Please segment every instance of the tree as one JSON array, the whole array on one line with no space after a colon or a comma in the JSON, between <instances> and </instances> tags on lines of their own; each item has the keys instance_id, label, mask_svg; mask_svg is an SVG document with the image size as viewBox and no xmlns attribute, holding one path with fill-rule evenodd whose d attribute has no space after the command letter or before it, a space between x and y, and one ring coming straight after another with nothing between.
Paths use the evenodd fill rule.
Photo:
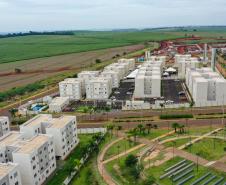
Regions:
<instances>
[{"instance_id":1,"label":"tree","mask_svg":"<svg viewBox=\"0 0 226 185\"><path fill-rule=\"evenodd\" d=\"M18 112L18 109L12 108L14 109L10 109L9 112L11 113L12 117L15 117L17 112Z\"/></svg>"},{"instance_id":2,"label":"tree","mask_svg":"<svg viewBox=\"0 0 226 185\"><path fill-rule=\"evenodd\" d=\"M178 123L174 123L173 122L172 127L175 131L176 134L177 131L177 127L178 129L179 125Z\"/></svg>"},{"instance_id":3,"label":"tree","mask_svg":"<svg viewBox=\"0 0 226 185\"><path fill-rule=\"evenodd\" d=\"M184 127L186 126L182 125L178 125L179 130L180 134L184 133Z\"/></svg>"},{"instance_id":4,"label":"tree","mask_svg":"<svg viewBox=\"0 0 226 185\"><path fill-rule=\"evenodd\" d=\"M102 62L101 59L97 59L95 60L96 64L98 64Z\"/></svg>"},{"instance_id":5,"label":"tree","mask_svg":"<svg viewBox=\"0 0 226 185\"><path fill-rule=\"evenodd\" d=\"M107 126L107 130L111 132L111 137L113 134L114 125L110 124L108 125Z\"/></svg>"},{"instance_id":6,"label":"tree","mask_svg":"<svg viewBox=\"0 0 226 185\"><path fill-rule=\"evenodd\" d=\"M139 130L140 135L144 127L142 124L140 124L136 127L139 129Z\"/></svg>"},{"instance_id":7,"label":"tree","mask_svg":"<svg viewBox=\"0 0 226 185\"><path fill-rule=\"evenodd\" d=\"M118 137L118 131L122 130L122 126L121 125L117 125L119 126L116 126L117 135Z\"/></svg>"},{"instance_id":8,"label":"tree","mask_svg":"<svg viewBox=\"0 0 226 185\"><path fill-rule=\"evenodd\" d=\"M150 133L152 126L152 124L151 123L147 123L146 126L148 130L148 135Z\"/></svg>"},{"instance_id":9,"label":"tree","mask_svg":"<svg viewBox=\"0 0 226 185\"><path fill-rule=\"evenodd\" d=\"M132 154L130 154L126 157L125 161L125 165L128 167L129 167L133 166L137 164L138 160L136 156Z\"/></svg>"}]
</instances>

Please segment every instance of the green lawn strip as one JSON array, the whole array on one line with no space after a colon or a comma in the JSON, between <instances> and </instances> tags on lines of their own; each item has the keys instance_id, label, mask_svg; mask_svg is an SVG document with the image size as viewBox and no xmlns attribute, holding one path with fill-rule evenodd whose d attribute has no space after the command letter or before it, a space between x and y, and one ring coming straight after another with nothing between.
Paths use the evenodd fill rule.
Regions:
<instances>
[{"instance_id":1,"label":"green lawn strip","mask_svg":"<svg viewBox=\"0 0 226 185\"><path fill-rule=\"evenodd\" d=\"M168 130L166 129L151 129L149 134L148 135L147 130L144 134L142 133L139 134L138 132L138 136L142 138L143 137L144 138L151 139L149 140L154 139L164 134L168 133Z\"/></svg>"},{"instance_id":2,"label":"green lawn strip","mask_svg":"<svg viewBox=\"0 0 226 185\"><path fill-rule=\"evenodd\" d=\"M185 150L194 154L198 154L199 156L208 160L217 160L221 158L225 155L226 155L226 151L224 151L224 148L226 148L226 142L220 139L213 139L205 138L198 142L193 144L193 145L187 147Z\"/></svg>"},{"instance_id":3,"label":"green lawn strip","mask_svg":"<svg viewBox=\"0 0 226 185\"><path fill-rule=\"evenodd\" d=\"M104 165L106 169L113 179L121 185L140 184L139 183L139 181L133 181L135 180L131 177L129 177L122 174L127 174L122 172L122 171L125 167L124 161L128 155L124 155L126 156L121 157L118 159L116 159ZM129 153L135 155L139 153L143 148L141 148Z\"/></svg>"},{"instance_id":4,"label":"green lawn strip","mask_svg":"<svg viewBox=\"0 0 226 185\"><path fill-rule=\"evenodd\" d=\"M147 161L142 160L142 164L145 166L153 163L159 160L165 159L164 158L164 154L166 154L162 151L160 151L158 155L155 157L151 159L145 160Z\"/></svg>"},{"instance_id":5,"label":"green lawn strip","mask_svg":"<svg viewBox=\"0 0 226 185\"><path fill-rule=\"evenodd\" d=\"M135 143L127 140L125 139L124 139L115 144L110 147L107 151L104 157L104 160L108 159L121 153L127 151L125 150L129 150L129 149L134 147L139 144L136 141Z\"/></svg>"},{"instance_id":6,"label":"green lawn strip","mask_svg":"<svg viewBox=\"0 0 226 185\"><path fill-rule=\"evenodd\" d=\"M158 184L165 185L171 185L173 184L171 179L167 177L161 180L160 181L160 176L164 174L164 170L174 165L183 159L179 157L175 157L175 158L170 160L159 166L155 167L151 167L151 168L146 170L145 172L146 176L150 176L149 175L153 176L156 180ZM189 185L197 179L201 177L207 173L207 172L211 172L213 174L218 176L218 178L223 177L223 176L226 177L226 175L220 172L218 172L214 170L203 167L199 165L198 168L198 172L195 164L194 166L194 170L192 174L193 174L196 176L190 180L183 185ZM184 178L188 177L188 175L184 177ZM174 184L176 184L175 182Z\"/></svg>"},{"instance_id":7,"label":"green lawn strip","mask_svg":"<svg viewBox=\"0 0 226 185\"><path fill-rule=\"evenodd\" d=\"M61 185L67 176L68 176L67 165L72 162L71 161L70 159L76 159L80 160L82 156L82 152L83 148L87 146L88 145L90 140L92 139L92 135L91 134L87 135L79 135L80 142L79 143L77 147L76 147L65 161L58 161L58 165L57 169L55 173L52 177L48 182L47 184L50 185Z\"/></svg>"},{"instance_id":8,"label":"green lawn strip","mask_svg":"<svg viewBox=\"0 0 226 185\"><path fill-rule=\"evenodd\" d=\"M178 139L173 142L173 141L168 142L164 143L164 146L167 147L174 147L172 146L178 147L183 145L189 142L190 140L190 138L185 138L183 139Z\"/></svg>"}]
</instances>

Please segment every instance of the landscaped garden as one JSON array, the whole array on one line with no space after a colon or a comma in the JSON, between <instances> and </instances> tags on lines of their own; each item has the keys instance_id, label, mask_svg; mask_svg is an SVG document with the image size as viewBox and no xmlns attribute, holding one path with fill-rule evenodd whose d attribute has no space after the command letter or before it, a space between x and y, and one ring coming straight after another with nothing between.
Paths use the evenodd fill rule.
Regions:
<instances>
[{"instance_id":1,"label":"landscaped garden","mask_svg":"<svg viewBox=\"0 0 226 185\"><path fill-rule=\"evenodd\" d=\"M200 141L189 146L187 146L185 150L199 156L208 160L217 160L221 158L225 155L226 155L226 142L223 140L215 138L205 138Z\"/></svg>"}]
</instances>

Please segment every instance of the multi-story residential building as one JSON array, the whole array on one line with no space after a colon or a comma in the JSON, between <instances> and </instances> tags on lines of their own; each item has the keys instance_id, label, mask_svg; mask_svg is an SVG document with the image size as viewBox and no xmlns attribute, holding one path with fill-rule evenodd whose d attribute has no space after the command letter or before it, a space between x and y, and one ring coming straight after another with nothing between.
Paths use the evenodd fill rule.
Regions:
<instances>
[{"instance_id":1,"label":"multi-story residential building","mask_svg":"<svg viewBox=\"0 0 226 185\"><path fill-rule=\"evenodd\" d=\"M111 70L106 70L102 72L100 77L109 78L111 78L112 82L112 87L114 88L118 88L120 83L120 79L119 72Z\"/></svg>"},{"instance_id":2,"label":"multi-story residential building","mask_svg":"<svg viewBox=\"0 0 226 185\"><path fill-rule=\"evenodd\" d=\"M120 64L125 63L127 66L127 70L130 71L134 70L135 68L135 59L119 59L118 62Z\"/></svg>"},{"instance_id":3,"label":"multi-story residential building","mask_svg":"<svg viewBox=\"0 0 226 185\"><path fill-rule=\"evenodd\" d=\"M79 78L68 78L63 81L59 83L59 89L61 98L62 97L69 97L70 100L78 100L82 99L85 94L85 84L83 79Z\"/></svg>"},{"instance_id":4,"label":"multi-story residential building","mask_svg":"<svg viewBox=\"0 0 226 185\"><path fill-rule=\"evenodd\" d=\"M108 70L113 71L115 71L119 73L119 76L120 80L124 78L127 74L127 71L125 66L121 64L116 63L112 63L114 64L111 64L105 67L104 70L105 71L110 71Z\"/></svg>"},{"instance_id":5,"label":"multi-story residential building","mask_svg":"<svg viewBox=\"0 0 226 185\"><path fill-rule=\"evenodd\" d=\"M77 126L76 117L74 116L62 116L58 118L52 118L52 116L47 114L40 114L29 120L22 125L20 126L20 130L23 134L26 139L30 138L38 134L45 134L52 135L53 137L55 149L56 157L62 159L63 161L77 145L79 141L77 134Z\"/></svg>"},{"instance_id":6,"label":"multi-story residential building","mask_svg":"<svg viewBox=\"0 0 226 185\"><path fill-rule=\"evenodd\" d=\"M54 113L58 113L62 111L68 104L69 106L69 97L57 97L53 99L49 105L49 111Z\"/></svg>"},{"instance_id":7,"label":"multi-story residential building","mask_svg":"<svg viewBox=\"0 0 226 185\"><path fill-rule=\"evenodd\" d=\"M199 60L197 59L199 58L191 57L191 55L176 55L175 58L175 63L174 68L175 66L178 70L178 78L184 79L185 77L186 72L186 68L198 68L200 64Z\"/></svg>"},{"instance_id":8,"label":"multi-story residential building","mask_svg":"<svg viewBox=\"0 0 226 185\"><path fill-rule=\"evenodd\" d=\"M201 107L204 106L212 106L225 105L226 103L226 80L216 72L213 72L211 68L201 68L195 69L191 68L187 68L186 73L186 84L193 98L194 103L195 101L195 106Z\"/></svg>"},{"instance_id":9,"label":"multi-story residential building","mask_svg":"<svg viewBox=\"0 0 226 185\"><path fill-rule=\"evenodd\" d=\"M9 118L5 116L0 116L0 137L6 134L10 131L9 124Z\"/></svg>"},{"instance_id":10,"label":"multi-story residential building","mask_svg":"<svg viewBox=\"0 0 226 185\"><path fill-rule=\"evenodd\" d=\"M147 98L151 98L160 97L161 95L161 70L162 62L160 61L152 62L154 61L147 61L149 62L145 62L139 69L135 79L135 83L134 98L138 99Z\"/></svg>"},{"instance_id":11,"label":"multi-story residential building","mask_svg":"<svg viewBox=\"0 0 226 185\"><path fill-rule=\"evenodd\" d=\"M78 72L78 76L77 74L78 78L79 78L83 80L84 80L86 86L87 82L88 82L92 79L99 76L99 71L83 71L79 73Z\"/></svg>"},{"instance_id":12,"label":"multi-story residential building","mask_svg":"<svg viewBox=\"0 0 226 185\"><path fill-rule=\"evenodd\" d=\"M21 133L17 132L11 132L0 138L0 158L1 162L5 163L10 162L17 163L19 172L20 172L22 185L39 185L43 184L46 179L51 175L56 168L56 163L53 137L49 135L37 135L29 139L25 139Z\"/></svg>"},{"instance_id":13,"label":"multi-story residential building","mask_svg":"<svg viewBox=\"0 0 226 185\"><path fill-rule=\"evenodd\" d=\"M3 185L22 185L21 178L18 166L18 164L12 163L0 163L0 184Z\"/></svg>"},{"instance_id":14,"label":"multi-story residential building","mask_svg":"<svg viewBox=\"0 0 226 185\"><path fill-rule=\"evenodd\" d=\"M96 77L98 78L94 78L87 83L86 88L86 98L89 99L94 99L99 100L104 99L108 99L112 91L112 83L111 78L110 78Z\"/></svg>"}]
</instances>

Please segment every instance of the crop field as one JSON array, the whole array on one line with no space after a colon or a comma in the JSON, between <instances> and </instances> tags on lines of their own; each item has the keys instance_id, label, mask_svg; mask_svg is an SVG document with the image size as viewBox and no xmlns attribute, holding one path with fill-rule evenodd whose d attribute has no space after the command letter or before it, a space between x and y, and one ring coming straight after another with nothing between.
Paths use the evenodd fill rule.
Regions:
<instances>
[{"instance_id":1,"label":"crop field","mask_svg":"<svg viewBox=\"0 0 226 185\"><path fill-rule=\"evenodd\" d=\"M95 50L104 49L137 44L148 41L160 41L162 40L180 38L181 36L174 33L163 33L157 32L158 33L149 32L75 32L75 35L62 35L58 36L56 35L30 36L26 36L0 39L0 64L5 63L28 59L46 57L65 54L85 52Z\"/></svg>"},{"instance_id":2,"label":"crop field","mask_svg":"<svg viewBox=\"0 0 226 185\"><path fill-rule=\"evenodd\" d=\"M118 54L121 55L125 52L129 53L134 51L143 49L145 47L141 44L139 45L127 46L101 50L78 53L69 54L65 55L33 59L20 61L16 61L12 63L6 63L0 64L0 74L7 74L0 77L0 91L4 91L14 87L26 85L64 72L69 71L75 71L79 69L85 68L94 63L97 58L103 60L101 61L112 59L112 57ZM21 69L23 73L19 74L9 74L13 73L15 68Z\"/></svg>"}]
</instances>

